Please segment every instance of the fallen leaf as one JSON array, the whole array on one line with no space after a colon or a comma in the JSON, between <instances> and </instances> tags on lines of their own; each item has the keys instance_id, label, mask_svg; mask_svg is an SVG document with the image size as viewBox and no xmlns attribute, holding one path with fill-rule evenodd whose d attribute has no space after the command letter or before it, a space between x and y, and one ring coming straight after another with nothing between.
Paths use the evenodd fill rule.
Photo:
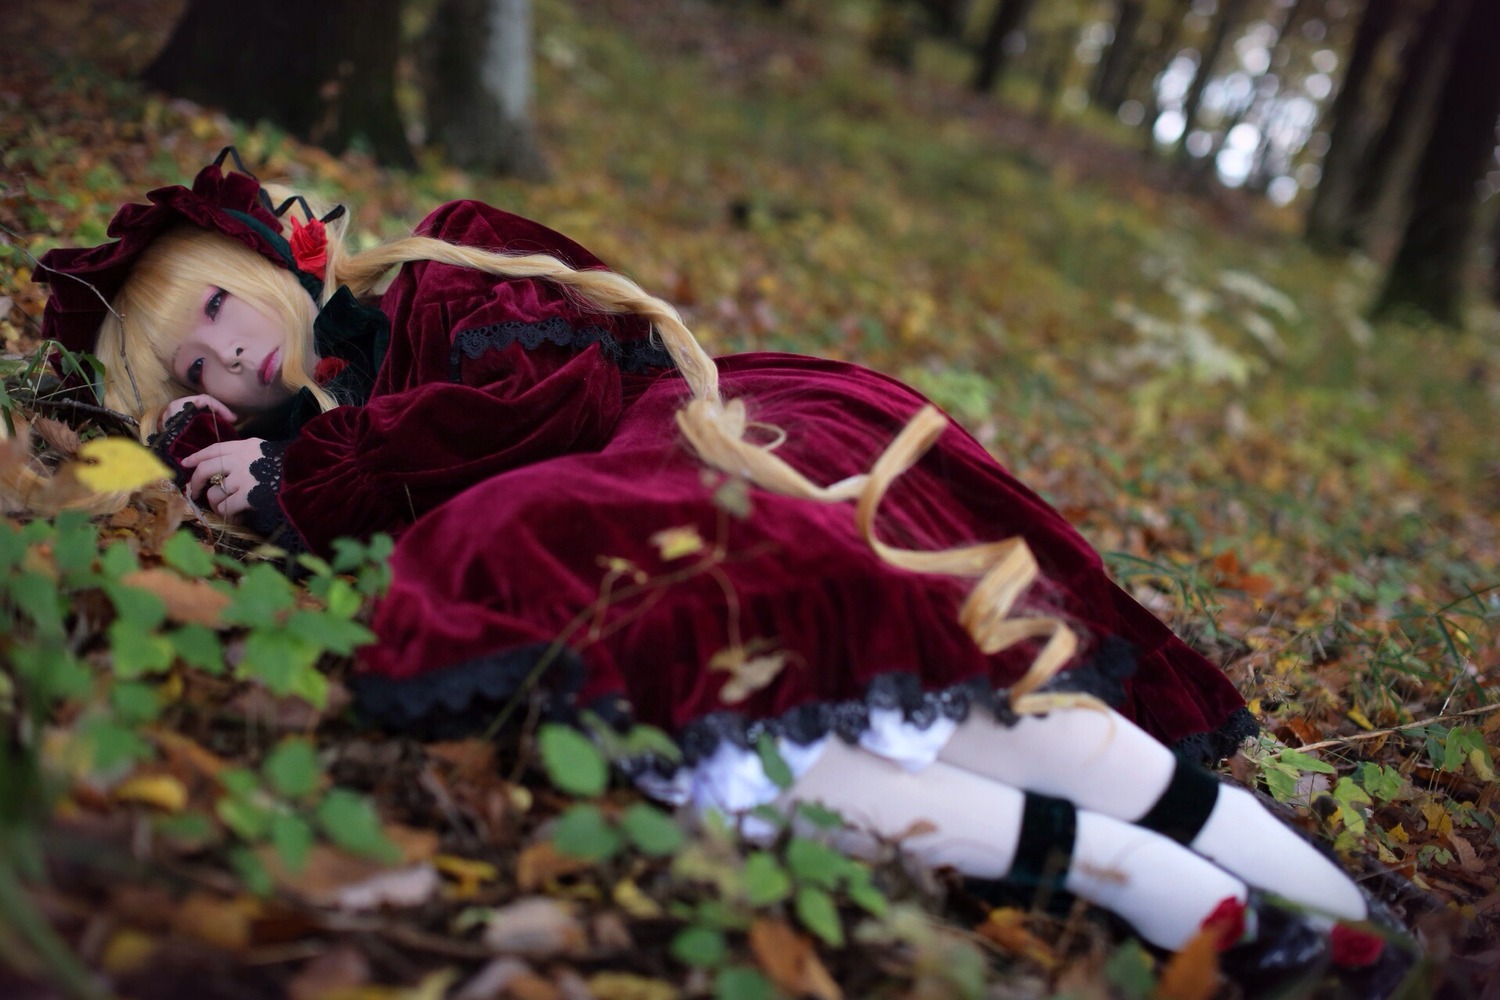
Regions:
<instances>
[{"instance_id":1,"label":"fallen leaf","mask_svg":"<svg viewBox=\"0 0 1500 1000\"><path fill-rule=\"evenodd\" d=\"M79 452L80 440L78 433L66 424L50 418L38 416L32 420L31 429L51 447L65 457L71 458Z\"/></svg>"},{"instance_id":2,"label":"fallen leaf","mask_svg":"<svg viewBox=\"0 0 1500 1000\"><path fill-rule=\"evenodd\" d=\"M77 460L68 464L79 482L95 492L130 492L162 479L172 479L172 473L156 456L142 445L123 437L103 437L88 441L79 448Z\"/></svg>"},{"instance_id":3,"label":"fallen leaf","mask_svg":"<svg viewBox=\"0 0 1500 1000\"><path fill-rule=\"evenodd\" d=\"M153 937L133 928L126 927L116 931L108 940L99 956L100 967L111 976L121 977L140 971L146 967L157 949L157 942Z\"/></svg>"},{"instance_id":4,"label":"fallen leaf","mask_svg":"<svg viewBox=\"0 0 1500 1000\"><path fill-rule=\"evenodd\" d=\"M508 957L492 960L458 989L451 1000L489 1000L507 995L511 984L523 977L536 975L524 960Z\"/></svg>"},{"instance_id":5,"label":"fallen leaf","mask_svg":"<svg viewBox=\"0 0 1500 1000\"><path fill-rule=\"evenodd\" d=\"M491 914L483 935L484 943L499 953L535 958L547 958L582 950L587 941L584 929L568 907L552 899L533 897L520 900Z\"/></svg>"},{"instance_id":6,"label":"fallen leaf","mask_svg":"<svg viewBox=\"0 0 1500 1000\"><path fill-rule=\"evenodd\" d=\"M986 920L976 928L977 933L1010 955L1026 958L1050 972L1059 964L1059 957L1048 943L1034 934L1026 927L1027 915L1024 911L1011 907L1001 907L991 911Z\"/></svg>"},{"instance_id":7,"label":"fallen leaf","mask_svg":"<svg viewBox=\"0 0 1500 1000\"><path fill-rule=\"evenodd\" d=\"M554 847L551 840L531 844L521 851L516 867L517 887L523 892L535 892L560 877L591 869L593 862L563 854Z\"/></svg>"},{"instance_id":8,"label":"fallen leaf","mask_svg":"<svg viewBox=\"0 0 1500 1000\"><path fill-rule=\"evenodd\" d=\"M289 1000L325 1000L332 995L344 993L367 983L371 977L368 963L358 950L349 946L341 946L316 956L291 978L286 987Z\"/></svg>"},{"instance_id":9,"label":"fallen leaf","mask_svg":"<svg viewBox=\"0 0 1500 1000\"><path fill-rule=\"evenodd\" d=\"M782 921L761 918L755 920L749 931L749 944L758 964L770 979L783 991L793 996L812 996L822 1000L840 1000L842 993L819 958L809 939L799 934Z\"/></svg>"},{"instance_id":10,"label":"fallen leaf","mask_svg":"<svg viewBox=\"0 0 1500 1000\"><path fill-rule=\"evenodd\" d=\"M656 919L662 917L662 910L659 904L644 892L633 879L625 878L615 884L611 893L613 901L629 915L638 919Z\"/></svg>"},{"instance_id":11,"label":"fallen leaf","mask_svg":"<svg viewBox=\"0 0 1500 1000\"><path fill-rule=\"evenodd\" d=\"M589 978L586 985L590 993L598 1000L677 1000L681 992L673 984L663 981L620 972L600 972Z\"/></svg>"},{"instance_id":12,"label":"fallen leaf","mask_svg":"<svg viewBox=\"0 0 1500 1000\"><path fill-rule=\"evenodd\" d=\"M121 582L128 586L150 592L161 600L170 619L175 622L217 627L221 622L221 615L231 602L230 596L215 588L206 580L188 580L169 570L161 568L151 568L131 572L121 577Z\"/></svg>"},{"instance_id":13,"label":"fallen leaf","mask_svg":"<svg viewBox=\"0 0 1500 1000\"><path fill-rule=\"evenodd\" d=\"M757 656L753 654L752 646L733 646L719 651L710 658L708 665L710 670L729 672L732 676L720 690L719 699L726 704L738 704L755 692L769 685L785 667L788 655L784 650Z\"/></svg>"},{"instance_id":14,"label":"fallen leaf","mask_svg":"<svg viewBox=\"0 0 1500 1000\"><path fill-rule=\"evenodd\" d=\"M498 871L493 864L451 855L440 854L433 857L433 865L438 871L452 879L456 884L450 887L450 896L460 900L469 899L477 894L482 883L495 880L498 876Z\"/></svg>"},{"instance_id":15,"label":"fallen leaf","mask_svg":"<svg viewBox=\"0 0 1500 1000\"><path fill-rule=\"evenodd\" d=\"M660 557L663 561L671 561L700 552L705 548L705 543L695 525L685 525L661 530L651 535L649 540L658 550Z\"/></svg>"},{"instance_id":16,"label":"fallen leaf","mask_svg":"<svg viewBox=\"0 0 1500 1000\"><path fill-rule=\"evenodd\" d=\"M1160 1000L1209 1000L1217 993L1219 978L1219 947L1220 930L1206 926L1201 930L1168 960L1157 983L1156 997Z\"/></svg>"},{"instance_id":17,"label":"fallen leaf","mask_svg":"<svg viewBox=\"0 0 1500 1000\"><path fill-rule=\"evenodd\" d=\"M388 908L409 908L424 904L436 895L441 885L441 878L430 864L419 864L404 868L381 872L359 882L341 886L325 897L325 901L343 910L356 912Z\"/></svg>"},{"instance_id":18,"label":"fallen leaf","mask_svg":"<svg viewBox=\"0 0 1500 1000\"><path fill-rule=\"evenodd\" d=\"M227 900L204 892L195 892L179 902L171 911L172 927L180 934L198 939L223 950L240 951L248 947L251 940L252 925L263 909L261 902L251 897L239 897Z\"/></svg>"},{"instance_id":19,"label":"fallen leaf","mask_svg":"<svg viewBox=\"0 0 1500 1000\"><path fill-rule=\"evenodd\" d=\"M154 773L133 776L120 783L113 791L114 798L119 801L144 803L170 813L180 812L187 805L188 793L182 781L169 774Z\"/></svg>"},{"instance_id":20,"label":"fallen leaf","mask_svg":"<svg viewBox=\"0 0 1500 1000\"><path fill-rule=\"evenodd\" d=\"M1455 833L1450 833L1448 838L1454 847L1454 852L1458 859L1462 870L1470 874L1482 874L1486 869L1484 862L1480 860L1472 844L1465 838Z\"/></svg>"}]
</instances>

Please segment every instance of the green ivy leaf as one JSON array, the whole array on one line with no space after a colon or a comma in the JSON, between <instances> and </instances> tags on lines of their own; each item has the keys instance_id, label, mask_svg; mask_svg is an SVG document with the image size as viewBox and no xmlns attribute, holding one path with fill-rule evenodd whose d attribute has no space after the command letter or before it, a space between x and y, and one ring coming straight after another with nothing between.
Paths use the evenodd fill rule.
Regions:
<instances>
[{"instance_id":1,"label":"green ivy leaf","mask_svg":"<svg viewBox=\"0 0 1500 1000\"><path fill-rule=\"evenodd\" d=\"M1336 784L1332 794L1338 805L1338 812L1348 830L1357 835L1362 835L1366 828L1365 811L1359 807L1373 804L1370 795L1352 779L1348 777L1341 777Z\"/></svg>"},{"instance_id":2,"label":"green ivy leaf","mask_svg":"<svg viewBox=\"0 0 1500 1000\"><path fill-rule=\"evenodd\" d=\"M334 788L318 807L316 814L318 824L336 845L349 851L385 860L393 860L399 856L399 850L386 836L376 812L368 800L346 789Z\"/></svg>"},{"instance_id":3,"label":"green ivy leaf","mask_svg":"<svg viewBox=\"0 0 1500 1000\"><path fill-rule=\"evenodd\" d=\"M1313 772L1327 774L1333 774L1337 772L1334 766L1309 754L1293 749L1288 748L1281 751L1278 755L1281 762L1302 772Z\"/></svg>"},{"instance_id":4,"label":"green ivy leaf","mask_svg":"<svg viewBox=\"0 0 1500 1000\"><path fill-rule=\"evenodd\" d=\"M544 724L539 730L538 741L542 762L550 780L560 790L577 797L592 797L601 795L608 783L608 766L602 754L590 740L575 728L560 724Z\"/></svg>"},{"instance_id":5,"label":"green ivy leaf","mask_svg":"<svg viewBox=\"0 0 1500 1000\"><path fill-rule=\"evenodd\" d=\"M753 906L764 906L781 901L791 894L792 886L790 877L777 859L770 853L763 851L755 851L746 858L743 873L746 901Z\"/></svg>"},{"instance_id":6,"label":"green ivy leaf","mask_svg":"<svg viewBox=\"0 0 1500 1000\"><path fill-rule=\"evenodd\" d=\"M271 787L282 796L293 799L305 796L316 790L320 784L321 773L315 748L308 740L294 737L283 741L268 754L262 765L262 771Z\"/></svg>"},{"instance_id":7,"label":"green ivy leaf","mask_svg":"<svg viewBox=\"0 0 1500 1000\"><path fill-rule=\"evenodd\" d=\"M28 644L14 645L8 651L19 675L42 704L49 704L59 699L84 698L94 689L95 674L72 653L64 647L59 636L56 641L32 645Z\"/></svg>"},{"instance_id":8,"label":"green ivy leaf","mask_svg":"<svg viewBox=\"0 0 1500 1000\"><path fill-rule=\"evenodd\" d=\"M744 966L735 966L719 970L714 981L714 1000L776 1000L778 993L770 981L756 969Z\"/></svg>"},{"instance_id":9,"label":"green ivy leaf","mask_svg":"<svg viewBox=\"0 0 1500 1000\"><path fill-rule=\"evenodd\" d=\"M56 535L53 542L53 557L55 565L67 577L77 582L79 578L91 575L95 557L98 551L98 531L87 516L75 511L68 511L58 515L56 519Z\"/></svg>"},{"instance_id":10,"label":"green ivy leaf","mask_svg":"<svg viewBox=\"0 0 1500 1000\"><path fill-rule=\"evenodd\" d=\"M874 885L872 875L868 867L851 861L848 877L847 891L851 900L874 917L881 918L885 917L889 911L889 902L884 894Z\"/></svg>"},{"instance_id":11,"label":"green ivy leaf","mask_svg":"<svg viewBox=\"0 0 1500 1000\"><path fill-rule=\"evenodd\" d=\"M1399 770L1371 762L1361 762L1358 767L1357 779L1374 800L1391 801L1399 795L1405 781Z\"/></svg>"},{"instance_id":12,"label":"green ivy leaf","mask_svg":"<svg viewBox=\"0 0 1500 1000\"><path fill-rule=\"evenodd\" d=\"M191 579L210 577L214 571L214 563L212 553L188 531L177 531L162 545L162 556L165 562L184 576Z\"/></svg>"},{"instance_id":13,"label":"green ivy leaf","mask_svg":"<svg viewBox=\"0 0 1500 1000\"><path fill-rule=\"evenodd\" d=\"M834 889L853 863L847 856L818 841L803 837L793 837L786 848L786 862L792 874L799 883L817 885L829 889Z\"/></svg>"},{"instance_id":14,"label":"green ivy leaf","mask_svg":"<svg viewBox=\"0 0 1500 1000\"><path fill-rule=\"evenodd\" d=\"M100 559L100 572L107 580L116 580L139 569L139 561L136 555L124 541L116 541L108 546Z\"/></svg>"},{"instance_id":15,"label":"green ivy leaf","mask_svg":"<svg viewBox=\"0 0 1500 1000\"><path fill-rule=\"evenodd\" d=\"M113 581L106 581L103 588L113 603L120 619L127 620L135 627L143 631L153 631L162 625L166 617L165 607L160 598L148 591Z\"/></svg>"},{"instance_id":16,"label":"green ivy leaf","mask_svg":"<svg viewBox=\"0 0 1500 1000\"><path fill-rule=\"evenodd\" d=\"M15 575L9 588L11 599L20 610L31 619L38 635L50 637L64 635L63 609L64 605L63 595L55 583L44 575L35 571L25 571Z\"/></svg>"},{"instance_id":17,"label":"green ivy leaf","mask_svg":"<svg viewBox=\"0 0 1500 1000\"><path fill-rule=\"evenodd\" d=\"M827 891L815 886L802 886L797 889L794 899L794 909L799 920L808 930L832 947L842 947L845 940L841 922L834 901Z\"/></svg>"},{"instance_id":18,"label":"green ivy leaf","mask_svg":"<svg viewBox=\"0 0 1500 1000\"><path fill-rule=\"evenodd\" d=\"M626 809L620 820L620 828L630 842L648 856L665 857L678 851L684 842L684 832L675 820L661 810L647 803L637 802Z\"/></svg>"},{"instance_id":19,"label":"green ivy leaf","mask_svg":"<svg viewBox=\"0 0 1500 1000\"><path fill-rule=\"evenodd\" d=\"M139 735L134 727L123 725L112 718L97 718L89 722L80 735L88 748L92 769L96 772L112 771L121 766L150 758L153 752L152 747Z\"/></svg>"},{"instance_id":20,"label":"green ivy leaf","mask_svg":"<svg viewBox=\"0 0 1500 1000\"><path fill-rule=\"evenodd\" d=\"M132 619L123 617L112 622L107 632L113 657L114 671L119 678L132 679L149 674L164 672L172 666L174 652L173 646L167 638L149 631Z\"/></svg>"},{"instance_id":21,"label":"green ivy leaf","mask_svg":"<svg viewBox=\"0 0 1500 1000\"><path fill-rule=\"evenodd\" d=\"M131 725L139 725L154 720L160 712L160 698L154 685L140 682L122 682L114 683L110 692L110 700L117 716L121 722Z\"/></svg>"},{"instance_id":22,"label":"green ivy leaf","mask_svg":"<svg viewBox=\"0 0 1500 1000\"><path fill-rule=\"evenodd\" d=\"M766 775L779 788L784 790L790 788L794 779L790 768L777 749L774 738L768 734L763 736L757 741L756 750Z\"/></svg>"},{"instance_id":23,"label":"green ivy leaf","mask_svg":"<svg viewBox=\"0 0 1500 1000\"><path fill-rule=\"evenodd\" d=\"M683 964L695 968L712 968L722 963L727 953L727 943L721 931L708 927L690 926L679 932L673 939L670 945L671 955Z\"/></svg>"},{"instance_id":24,"label":"green ivy leaf","mask_svg":"<svg viewBox=\"0 0 1500 1000\"><path fill-rule=\"evenodd\" d=\"M843 828L846 824L844 818L837 812L814 802L804 800L797 803L796 808L796 813L798 817L806 821L816 828L822 830L834 830Z\"/></svg>"},{"instance_id":25,"label":"green ivy leaf","mask_svg":"<svg viewBox=\"0 0 1500 1000\"><path fill-rule=\"evenodd\" d=\"M244 625L256 629L271 629L277 626L280 613L294 607L295 599L291 584L279 571L267 564L261 562L245 572L232 594L233 601L223 614L227 623Z\"/></svg>"},{"instance_id":26,"label":"green ivy leaf","mask_svg":"<svg viewBox=\"0 0 1500 1000\"><path fill-rule=\"evenodd\" d=\"M2 584L11 571L21 563L25 556L28 546L22 534L5 521L0 521L0 584Z\"/></svg>"},{"instance_id":27,"label":"green ivy leaf","mask_svg":"<svg viewBox=\"0 0 1500 1000\"><path fill-rule=\"evenodd\" d=\"M295 694L300 675L312 670L320 654L319 649L302 638L287 632L267 629L252 632L246 640L243 657L238 667L239 676L260 680L276 695Z\"/></svg>"},{"instance_id":28,"label":"green ivy leaf","mask_svg":"<svg viewBox=\"0 0 1500 1000\"><path fill-rule=\"evenodd\" d=\"M275 887L269 872L254 851L242 846L234 848L229 852L229 861L249 891L260 896L269 896Z\"/></svg>"},{"instance_id":29,"label":"green ivy leaf","mask_svg":"<svg viewBox=\"0 0 1500 1000\"><path fill-rule=\"evenodd\" d=\"M222 674L225 668L223 647L216 632L207 626L192 624L184 624L167 634L178 659L184 663L214 675Z\"/></svg>"},{"instance_id":30,"label":"green ivy leaf","mask_svg":"<svg viewBox=\"0 0 1500 1000\"><path fill-rule=\"evenodd\" d=\"M242 840L253 843L263 840L270 832L273 816L271 806L247 796L227 795L220 798L215 809L216 814L223 823Z\"/></svg>"},{"instance_id":31,"label":"green ivy leaf","mask_svg":"<svg viewBox=\"0 0 1500 1000\"><path fill-rule=\"evenodd\" d=\"M553 844L562 853L587 861L601 861L614 855L622 846L621 837L610 825L599 808L593 804L581 803L571 807L557 818L552 837Z\"/></svg>"},{"instance_id":32,"label":"green ivy leaf","mask_svg":"<svg viewBox=\"0 0 1500 1000\"><path fill-rule=\"evenodd\" d=\"M305 867L314 839L314 833L309 824L300 817L290 813L278 812L273 816L270 829L270 842L284 866L292 873L300 873Z\"/></svg>"},{"instance_id":33,"label":"green ivy leaf","mask_svg":"<svg viewBox=\"0 0 1500 1000\"><path fill-rule=\"evenodd\" d=\"M342 655L351 655L357 647L374 642L375 636L370 630L358 623L330 613L304 610L292 613L287 619L284 628L310 645Z\"/></svg>"}]
</instances>

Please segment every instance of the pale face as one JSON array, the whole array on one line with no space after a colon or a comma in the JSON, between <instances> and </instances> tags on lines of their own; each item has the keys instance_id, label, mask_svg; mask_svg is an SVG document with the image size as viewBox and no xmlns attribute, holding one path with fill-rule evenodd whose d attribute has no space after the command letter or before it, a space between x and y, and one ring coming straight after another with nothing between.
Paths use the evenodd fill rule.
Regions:
<instances>
[{"instance_id":1,"label":"pale face","mask_svg":"<svg viewBox=\"0 0 1500 1000\"><path fill-rule=\"evenodd\" d=\"M193 394L206 394L217 399L241 417L269 409L291 397L295 391L281 381L286 335L274 322L250 304L223 289L211 286L204 291L200 318L175 351L170 364L176 379Z\"/></svg>"}]
</instances>

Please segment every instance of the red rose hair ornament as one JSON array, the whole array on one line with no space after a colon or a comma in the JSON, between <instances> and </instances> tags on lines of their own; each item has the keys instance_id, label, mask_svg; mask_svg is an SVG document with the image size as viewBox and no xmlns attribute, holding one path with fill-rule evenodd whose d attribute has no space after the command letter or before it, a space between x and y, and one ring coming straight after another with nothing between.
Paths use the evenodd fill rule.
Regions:
<instances>
[{"instance_id":1,"label":"red rose hair ornament","mask_svg":"<svg viewBox=\"0 0 1500 1000\"><path fill-rule=\"evenodd\" d=\"M323 221L315 219L304 225L293 216L291 220L292 234L289 242L293 258L298 269L320 280L324 280L327 263L327 232Z\"/></svg>"}]
</instances>

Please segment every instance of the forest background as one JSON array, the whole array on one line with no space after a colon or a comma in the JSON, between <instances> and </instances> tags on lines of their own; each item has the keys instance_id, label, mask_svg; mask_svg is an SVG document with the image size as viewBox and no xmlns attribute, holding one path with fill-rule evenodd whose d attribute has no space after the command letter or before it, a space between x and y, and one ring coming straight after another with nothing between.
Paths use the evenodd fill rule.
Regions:
<instances>
[{"instance_id":1,"label":"forest background","mask_svg":"<svg viewBox=\"0 0 1500 1000\"><path fill-rule=\"evenodd\" d=\"M1495 682L1500 660L1500 327L1488 254L1473 252L1492 215L1493 127L1445 298L1383 309L1411 198L1390 195L1352 253L1338 226L1307 239L1360 26L1384 6L1393 24L1373 63L1370 106L1391 109L1432 6L1311 2L1143 4L1144 18L1182 33L1141 58L1111 108L1103 71L1127 4L655 3L638 0L540 0L532 12L537 94L533 136L545 181L456 168L423 133L418 45L392 52L393 96L413 160L391 168L357 135L337 158L268 122L250 123L137 83L183 15L177 0L22 5L7 16L0 84L0 331L6 341L0 663L0 987L7 996L467 996L889 995L1204 997L1234 990L1205 954L1155 955L1087 916L987 901L952 880L909 879L896 864L850 865L805 836L755 851L715 828L689 834L605 779L596 751L552 731L515 745L387 740L349 725L340 680L381 577L382 546L350 547L294 588L263 564L212 556L191 507L153 486L105 518L33 513L140 474L139 457L98 447L110 419L50 399L34 351L45 294L32 261L49 247L99 241L118 204L191 175L231 142L256 173L350 202L365 240L396 236L442 200L474 196L558 227L676 303L712 351L789 350L849 359L896 375L933 396L1103 550L1117 579L1227 670L1266 729L1228 768L1333 847L1416 929L1428 952L1409 995L1481 995L1499 921ZM1295 86L1317 113L1284 149L1244 138ZM400 12L399 38L418 40L438 4L370 4ZM1223 24L1224 43L1190 115L1191 55L1201 63ZM1421 140L1409 140L1398 191L1419 188ZM1180 132L1160 126L1174 63ZM1002 64L979 93L973 77L998 53ZM950 5L968 10L956 34L939 14Z\"/></svg>"}]
</instances>

